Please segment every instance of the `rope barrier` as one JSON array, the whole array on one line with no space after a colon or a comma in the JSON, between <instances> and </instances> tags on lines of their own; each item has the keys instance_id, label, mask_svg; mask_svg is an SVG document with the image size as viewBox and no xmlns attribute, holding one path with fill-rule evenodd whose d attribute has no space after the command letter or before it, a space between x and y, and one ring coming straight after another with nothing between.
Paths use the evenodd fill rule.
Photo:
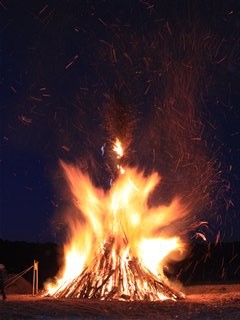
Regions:
<instances>
[{"instance_id":1,"label":"rope barrier","mask_svg":"<svg viewBox=\"0 0 240 320\"><path fill-rule=\"evenodd\" d=\"M16 275L15 275L11 278L6 281L7 282L5 286L6 287L10 286L10 285L16 281L23 275L29 271L35 266L33 265L23 271Z\"/></svg>"}]
</instances>

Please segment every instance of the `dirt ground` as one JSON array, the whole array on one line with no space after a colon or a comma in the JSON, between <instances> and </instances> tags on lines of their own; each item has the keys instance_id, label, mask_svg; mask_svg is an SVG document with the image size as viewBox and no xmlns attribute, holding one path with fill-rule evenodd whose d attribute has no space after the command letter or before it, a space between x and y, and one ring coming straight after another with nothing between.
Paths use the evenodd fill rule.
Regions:
<instances>
[{"instance_id":1,"label":"dirt ground","mask_svg":"<svg viewBox=\"0 0 240 320\"><path fill-rule=\"evenodd\" d=\"M240 320L240 284L231 285L208 285L194 286L183 288L186 294L186 298L178 301L150 302L101 301L97 300L65 299L44 298L39 295L34 297L30 295L16 295L8 294L7 301L0 303L0 320L21 319L44 319L48 320L55 319L69 319L73 320L78 319L98 319L96 320L125 319L168 320L172 319L183 320L193 319L194 320L215 320L219 319L226 320Z\"/></svg>"}]
</instances>

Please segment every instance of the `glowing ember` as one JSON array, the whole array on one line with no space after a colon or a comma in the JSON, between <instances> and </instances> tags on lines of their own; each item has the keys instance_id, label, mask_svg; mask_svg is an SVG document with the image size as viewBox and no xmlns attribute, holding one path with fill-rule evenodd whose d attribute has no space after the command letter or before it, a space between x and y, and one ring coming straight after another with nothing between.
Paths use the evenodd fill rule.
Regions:
<instances>
[{"instance_id":1,"label":"glowing ember","mask_svg":"<svg viewBox=\"0 0 240 320\"><path fill-rule=\"evenodd\" d=\"M113 299L150 300L176 299L180 296L166 285L162 270L166 259L172 252L181 251L184 245L178 237L169 237L161 230L166 230L173 222L182 218L187 213L177 197L169 205L153 207L148 205L149 196L161 180L158 174L154 173L147 177L143 173L128 167L124 169L119 165L119 169L121 173L112 186L110 190L106 192L93 186L88 176L84 174L76 167L62 162L61 164L73 195L76 206L79 210L79 217L73 219L70 215L67 221L71 236L69 244L65 246L65 267L56 283L48 285L46 293L58 297L67 297ZM114 150L120 159L123 155L123 150L120 142L117 138Z\"/></svg>"}]
</instances>

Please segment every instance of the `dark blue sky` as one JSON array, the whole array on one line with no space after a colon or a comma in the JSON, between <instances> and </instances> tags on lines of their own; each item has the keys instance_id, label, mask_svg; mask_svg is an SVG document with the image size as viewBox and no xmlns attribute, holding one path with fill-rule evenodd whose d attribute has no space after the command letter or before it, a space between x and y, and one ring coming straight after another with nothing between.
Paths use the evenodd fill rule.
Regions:
<instances>
[{"instance_id":1,"label":"dark blue sky","mask_svg":"<svg viewBox=\"0 0 240 320\"><path fill-rule=\"evenodd\" d=\"M60 189L64 182L58 168L58 160L75 161L80 159L83 167L87 167L96 184L106 187L115 174L110 154L103 159L101 155L101 147L105 142L107 151L111 140L118 134L128 147L126 163L139 166L149 171L158 170L163 177L163 184L156 193L153 201L167 202L176 194L180 193L187 202L191 202L194 221L209 220L209 230L203 230L211 241L219 232L223 241L239 240L240 219L239 214L240 172L239 168L240 150L240 95L239 91L240 75L240 20L239 1L66 1L38 1L1 1L0 85L1 105L1 189L0 238L12 240L41 241L56 240L57 215L64 210L69 198Z\"/></svg>"}]
</instances>

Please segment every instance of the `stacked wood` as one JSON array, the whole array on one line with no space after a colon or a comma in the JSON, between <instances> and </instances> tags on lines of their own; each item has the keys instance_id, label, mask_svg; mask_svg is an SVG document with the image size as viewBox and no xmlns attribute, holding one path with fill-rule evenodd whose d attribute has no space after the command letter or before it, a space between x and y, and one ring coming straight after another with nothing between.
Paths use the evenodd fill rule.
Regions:
<instances>
[{"instance_id":1,"label":"stacked wood","mask_svg":"<svg viewBox=\"0 0 240 320\"><path fill-rule=\"evenodd\" d=\"M119 252L121 251L114 248L114 238L110 237L102 251L83 271L83 272L70 283L62 285L54 295L56 297L83 298L90 298L105 300L115 300L148 300L152 301L170 299L176 300L182 296L173 290L141 264L137 257L131 256L123 259Z\"/></svg>"}]
</instances>

